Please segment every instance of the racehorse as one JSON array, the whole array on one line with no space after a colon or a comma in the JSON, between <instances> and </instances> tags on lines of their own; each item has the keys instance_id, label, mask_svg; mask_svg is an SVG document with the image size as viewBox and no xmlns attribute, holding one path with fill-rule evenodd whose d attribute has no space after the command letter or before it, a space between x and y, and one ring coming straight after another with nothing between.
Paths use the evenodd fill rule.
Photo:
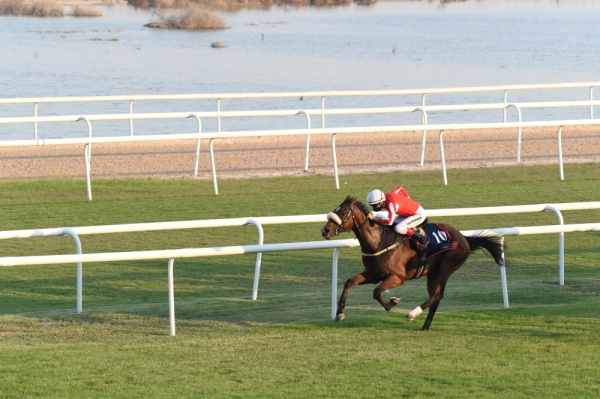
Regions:
<instances>
[{"instance_id":1,"label":"racehorse","mask_svg":"<svg viewBox=\"0 0 600 399\"><path fill-rule=\"evenodd\" d=\"M449 277L464 264L470 253L480 248L486 249L492 256L498 265L502 265L504 261L503 255L504 251L501 236L465 236L452 226L445 224L426 224L433 228L432 241L446 239L446 246L434 253L428 254L424 263L416 250L416 246L408 237L396 233L391 226L384 226L368 218L369 211L365 205L354 197L348 196L334 211L327 214L327 221L320 232L325 239L329 239L343 232L353 231L360 244L364 271L347 280L338 303L336 314L336 321L342 320L345 316L343 312L350 289L355 285L370 284L378 284L373 293L373 297L389 312L401 299L393 297L387 302L382 299L381 293L402 285L408 280L427 276L428 299L405 316L409 320L413 320L428 307L429 311L422 330L429 330L431 324L443 295Z\"/></svg>"}]
</instances>

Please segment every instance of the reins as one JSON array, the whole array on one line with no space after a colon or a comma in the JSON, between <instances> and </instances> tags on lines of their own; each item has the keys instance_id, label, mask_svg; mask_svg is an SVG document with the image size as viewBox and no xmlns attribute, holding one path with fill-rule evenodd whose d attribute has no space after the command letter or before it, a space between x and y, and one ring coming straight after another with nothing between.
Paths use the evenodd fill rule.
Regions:
<instances>
[{"instance_id":1,"label":"reins","mask_svg":"<svg viewBox=\"0 0 600 399\"><path fill-rule=\"evenodd\" d=\"M369 219L366 216L364 221L359 225L356 220L354 214L354 205L349 207L349 211L343 220L336 213L332 212L327 214L327 219L333 222L337 225L335 232L336 236L340 234L339 228L352 216L354 224L359 231ZM360 253L364 256L373 257L378 256L382 254L391 250L402 243L406 238L406 237L377 252L371 254L362 252Z\"/></svg>"},{"instance_id":2,"label":"reins","mask_svg":"<svg viewBox=\"0 0 600 399\"><path fill-rule=\"evenodd\" d=\"M401 240L395 242L389 246L375 253L370 254L368 253L361 252L361 253L363 256L372 257L378 256L388 251L389 251L399 245L405 240L406 240L406 237Z\"/></svg>"}]
</instances>

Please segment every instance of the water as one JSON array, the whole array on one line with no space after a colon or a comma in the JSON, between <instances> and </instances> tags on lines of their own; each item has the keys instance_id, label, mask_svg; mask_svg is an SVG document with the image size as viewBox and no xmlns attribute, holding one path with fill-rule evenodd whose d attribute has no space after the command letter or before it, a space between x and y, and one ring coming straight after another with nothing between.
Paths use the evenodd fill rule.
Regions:
<instances>
[{"instance_id":1,"label":"water","mask_svg":"<svg viewBox=\"0 0 600 399\"><path fill-rule=\"evenodd\" d=\"M433 1L380 2L372 6L355 6L326 9L274 8L268 11L245 11L221 14L230 29L209 32L149 29L142 26L153 18L150 12L126 6L97 7L104 13L101 18L54 18L0 17L0 97L90 96L94 95L301 91L395 89L592 81L599 81L600 49L595 38L600 37L600 1L483 0L440 4ZM40 115L128 112L123 104L104 103L99 105L69 104L40 106ZM139 104L137 112L205 110L215 110L214 103L180 103L172 104ZM43 137L82 136L86 126L67 127L63 125L40 127ZM416 105L421 98L394 100L402 103L378 103L371 98L367 104L355 100L341 101L331 107ZM319 104L294 100L287 103L257 102L250 107L264 109L305 107L318 108ZM466 99L460 97L430 98L430 103L468 102L500 102L497 92L494 98L481 94ZM389 115L333 120L329 126L352 124L389 123ZM31 127L0 125L0 138L31 138ZM149 133L162 133L166 130L195 131L192 121L175 128L157 121L141 125ZM544 92L539 101L587 99L587 89L567 94ZM31 105L11 106L1 105L0 116L31 116ZM95 125L95 135L123 134L114 122ZM225 126L226 130L251 128L248 120L231 120ZM216 41L227 43L228 48L216 49L209 46ZM227 109L249 108L248 103L237 105L231 101ZM461 121L479 117L460 115ZM555 110L550 117L564 117ZM300 120L290 127L304 127ZM525 119L540 117L529 112ZM277 122L268 121L269 126L279 127ZM204 129L213 130L215 126L208 123Z\"/></svg>"}]
</instances>

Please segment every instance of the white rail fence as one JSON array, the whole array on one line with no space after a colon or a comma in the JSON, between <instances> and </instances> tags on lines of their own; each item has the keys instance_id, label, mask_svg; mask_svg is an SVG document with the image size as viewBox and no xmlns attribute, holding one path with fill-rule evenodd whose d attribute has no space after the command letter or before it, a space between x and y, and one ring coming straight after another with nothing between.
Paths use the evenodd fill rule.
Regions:
<instances>
[{"instance_id":1,"label":"white rail fence","mask_svg":"<svg viewBox=\"0 0 600 399\"><path fill-rule=\"evenodd\" d=\"M559 174L559 179L564 181L564 172L562 146L562 128L568 126L600 126L600 120L592 119L579 120L493 123L414 125L340 128L301 129L205 133L199 132L193 133L134 136L104 137L71 138L36 140L10 140L0 141L0 146L12 147L19 146L84 145L84 159L88 200L92 201L91 174L91 145L97 143L123 143L161 141L196 140L196 153L194 170L197 174L200 151L200 139L209 139L210 161L214 194L218 196L217 174L213 143L217 139L230 139L246 137L292 136L307 135L306 160L305 170L308 166L309 136L314 135L331 135L332 164L335 187L339 190L339 176L335 142L335 135L367 133L374 133L383 131L399 133L408 133L418 131L435 130L439 131L441 167L444 186L448 184L443 139L444 132L462 130L515 129L519 131L523 128L534 127L552 127L557 129L557 138ZM516 143L520 150L520 132ZM85 118L89 126L90 121Z\"/></svg>"},{"instance_id":2,"label":"white rail fence","mask_svg":"<svg viewBox=\"0 0 600 399\"><path fill-rule=\"evenodd\" d=\"M339 249L358 246L357 239L268 244L262 244L264 239L262 225L271 224L282 224L324 222L327 215L301 215L291 216L222 219L176 222L166 222L44 229L6 231L0 232L0 239L41 237L69 235L75 240L77 255L55 255L8 257L0 257L0 266L8 266L77 263L77 313L82 312L83 295L82 262L101 262L158 259L168 259L168 279L170 326L171 335L175 335L174 284L173 276L174 260L178 258L248 254L257 253L252 299L257 300L258 286L262 253L299 250L324 249L333 248L332 271L332 317L335 317L337 290L337 269ZM259 235L258 244L254 245L202 248L193 248L83 254L79 235L184 229L212 227L241 226L250 224L256 225ZM559 284L564 286L564 232L587 231L600 231L600 223L593 223L565 225L561 210L579 210L600 209L600 202L544 204L500 207L462 208L428 211L430 217L519 213L553 211L558 217L558 225L519 227L464 231L468 235L487 234L514 235L559 233ZM504 306L508 308L508 292L505 268L502 264L500 268Z\"/></svg>"},{"instance_id":3,"label":"white rail fence","mask_svg":"<svg viewBox=\"0 0 600 399\"><path fill-rule=\"evenodd\" d=\"M92 137L92 121L132 121L139 120L176 119L181 120L191 118L197 119L198 131L202 131L202 121L214 118L222 119L227 118L287 117L301 115L306 116L308 129L315 126L313 116L321 116L321 128L325 127L324 119L325 115L352 115L377 114L402 114L420 112L422 124L426 126L430 114L437 112L457 112L491 110L505 110L505 116L503 122L507 122L506 110L515 109L519 122L523 121L523 109L590 108L590 119L593 119L593 110L595 106L600 106L600 100L582 100L577 101L528 102L494 103L467 103L444 105L403 106L383 107L344 108L326 109L296 108L281 110L211 111L162 112L127 114L88 114L18 117L0 117L0 125L8 125L33 124L37 126L41 123L65 123L83 121L87 122L87 137ZM36 130L33 136L33 140L41 140ZM134 135L130 128L130 136ZM220 128L216 132L223 132Z\"/></svg>"},{"instance_id":4,"label":"white rail fence","mask_svg":"<svg viewBox=\"0 0 600 399\"><path fill-rule=\"evenodd\" d=\"M417 96L421 97L420 106L425 106L427 96L436 95L442 97L446 95L488 93L498 92L502 94L502 101L505 105L509 103L509 93L516 93L528 91L535 91L546 92L554 90L560 90L587 89L590 102L594 99L594 88L600 85L600 82L576 82L570 83L535 84L502 85L471 87L419 89L389 90L336 91L283 92L279 93L233 93L199 94L135 95L103 96L40 97L36 98L0 98L0 105L21 104L32 105L33 109L32 113L34 117L39 116L39 104L79 103L102 103L111 102L128 104L129 115L134 115L134 103L144 102L171 101L196 101L201 100L212 101L216 103L215 108L219 114L222 110L222 100L250 100L269 99L273 100L307 98L321 98L321 111L326 109L326 100L345 98L383 98ZM221 132L221 117L217 114L217 131ZM38 125L34 120L34 139L38 138ZM590 119L594 119L594 108L590 104L589 109ZM325 128L325 113L321 118L321 128ZM129 131L133 136L133 120L131 118ZM506 123L506 109L503 116Z\"/></svg>"},{"instance_id":5,"label":"white rail fence","mask_svg":"<svg viewBox=\"0 0 600 399\"><path fill-rule=\"evenodd\" d=\"M515 109L517 116L517 122L523 122L523 109L542 108L549 109L571 107L588 107L591 111L589 119L592 119L594 106L600 106L600 101L590 101L530 102L494 103L488 103L420 106L326 109L302 109L250 111L208 112L185 112L122 114L64 115L60 116L10 117L0 118L0 125L35 123L36 127L40 123L64 123L85 121L87 125L87 137L93 137L92 122L107 121L118 121L129 120L132 124L133 120L184 119L193 118L197 121L198 133L202 132L202 120L214 118L285 116L291 116L304 115L307 120L307 130L315 126L313 116L338 115L385 114L398 114L420 112L423 129L423 139L420 163L422 167L424 160L425 141L429 115L432 113L442 111L470 111L498 109L502 110ZM521 131L519 127L518 134L517 163L520 162L521 152L520 144L521 138ZM307 153L304 170L308 170L308 155L309 141L307 137ZM33 140L40 140L37 134L34 134ZM321 122L321 128L326 127ZM504 122L507 122L505 114ZM197 174L197 167L194 173Z\"/></svg>"}]
</instances>

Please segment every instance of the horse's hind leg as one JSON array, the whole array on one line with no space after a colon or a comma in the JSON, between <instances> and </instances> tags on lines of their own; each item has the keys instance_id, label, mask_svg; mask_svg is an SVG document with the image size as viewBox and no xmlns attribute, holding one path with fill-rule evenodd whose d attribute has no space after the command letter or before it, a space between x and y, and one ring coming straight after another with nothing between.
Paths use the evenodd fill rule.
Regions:
<instances>
[{"instance_id":1,"label":"horse's hind leg","mask_svg":"<svg viewBox=\"0 0 600 399\"><path fill-rule=\"evenodd\" d=\"M428 275L427 282L429 297L426 301L416 308L409 312L405 317L409 320L413 320L426 309L430 308L425 322L422 328L424 330L428 330L439 305L439 303L443 296L446 283L449 276L445 277L444 282L439 283L441 276Z\"/></svg>"},{"instance_id":2,"label":"horse's hind leg","mask_svg":"<svg viewBox=\"0 0 600 399\"><path fill-rule=\"evenodd\" d=\"M443 259L440 265L439 272L437 273L427 275L427 285L429 297L425 302L416 308L409 312L406 316L406 319L413 320L426 309L430 308L425 322L422 328L424 330L428 330L434 317L440 302L443 297L446 284L449 278L464 262L468 254L457 253L454 257L450 254Z\"/></svg>"},{"instance_id":3,"label":"horse's hind leg","mask_svg":"<svg viewBox=\"0 0 600 399\"><path fill-rule=\"evenodd\" d=\"M429 307L429 311L424 324L422 327L422 330L429 330L432 321L434 317L441 300L443 298L446 284L447 281L441 285L441 289L437 300Z\"/></svg>"}]
</instances>

